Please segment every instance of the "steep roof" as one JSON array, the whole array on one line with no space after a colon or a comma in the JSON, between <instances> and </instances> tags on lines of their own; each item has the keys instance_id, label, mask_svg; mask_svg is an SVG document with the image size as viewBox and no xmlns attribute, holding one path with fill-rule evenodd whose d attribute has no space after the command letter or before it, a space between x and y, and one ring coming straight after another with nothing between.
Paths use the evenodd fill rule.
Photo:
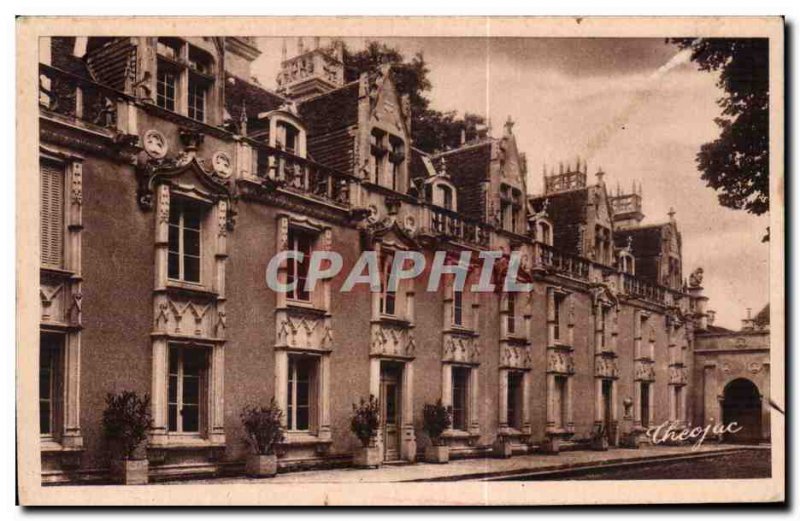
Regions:
<instances>
[{"instance_id":1,"label":"steep roof","mask_svg":"<svg viewBox=\"0 0 800 521\"><path fill-rule=\"evenodd\" d=\"M754 322L756 326L761 327L768 326L770 323L770 306L768 302L754 318Z\"/></svg>"},{"instance_id":2,"label":"steep roof","mask_svg":"<svg viewBox=\"0 0 800 521\"><path fill-rule=\"evenodd\" d=\"M78 57L74 56L73 51L76 37L53 37L51 40L51 66L91 80L91 76L84 60Z\"/></svg>"},{"instance_id":3,"label":"steep roof","mask_svg":"<svg viewBox=\"0 0 800 521\"><path fill-rule=\"evenodd\" d=\"M485 213L485 200L483 192L483 182L489 179L492 154L492 140L488 139L480 142L466 145L460 148L440 153L432 157L436 166L441 158L445 159L447 173L456 187L458 211L475 219L484 219Z\"/></svg>"},{"instance_id":4,"label":"steep roof","mask_svg":"<svg viewBox=\"0 0 800 521\"><path fill-rule=\"evenodd\" d=\"M589 202L589 186L576 189L546 194L529 198L530 203L534 212L538 212L542 210L545 200L548 200L547 211L548 219L553 223L553 244L560 250L579 255L581 248L581 227L587 223L587 209Z\"/></svg>"},{"instance_id":5,"label":"steep roof","mask_svg":"<svg viewBox=\"0 0 800 521\"><path fill-rule=\"evenodd\" d=\"M358 120L358 105L359 83L356 81L322 94L317 95L302 101L298 105L299 112L306 126L307 131L310 137L330 132L348 126L356 124Z\"/></svg>"},{"instance_id":6,"label":"steep roof","mask_svg":"<svg viewBox=\"0 0 800 521\"><path fill-rule=\"evenodd\" d=\"M281 96L260 86L228 73L226 77L225 92L225 107L232 120L238 123L241 119L242 110L244 106L248 123L248 131L255 130L264 125L258 121L258 114L275 110L285 104L289 103L288 99Z\"/></svg>"}]
</instances>

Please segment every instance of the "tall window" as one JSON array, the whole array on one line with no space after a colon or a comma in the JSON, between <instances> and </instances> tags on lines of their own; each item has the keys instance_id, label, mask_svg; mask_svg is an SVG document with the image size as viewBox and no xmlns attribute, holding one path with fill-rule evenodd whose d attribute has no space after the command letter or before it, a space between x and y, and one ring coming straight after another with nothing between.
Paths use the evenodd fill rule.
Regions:
<instances>
[{"instance_id":1,"label":"tall window","mask_svg":"<svg viewBox=\"0 0 800 521\"><path fill-rule=\"evenodd\" d=\"M567 381L567 377L563 376L555 376L555 393L553 406L556 425L555 423L556 428L562 428L566 423L566 403Z\"/></svg>"},{"instance_id":2,"label":"tall window","mask_svg":"<svg viewBox=\"0 0 800 521\"><path fill-rule=\"evenodd\" d=\"M522 425L522 409L523 399L522 395L523 387L523 373L516 371L509 371L507 374L507 390L508 394L507 403L507 420L510 427L517 429L521 429Z\"/></svg>"},{"instance_id":3,"label":"tall window","mask_svg":"<svg viewBox=\"0 0 800 521\"><path fill-rule=\"evenodd\" d=\"M168 401L168 419L169 431L175 433L200 433L206 411L205 402L207 395L207 350L202 348L171 345L169 352Z\"/></svg>"},{"instance_id":4,"label":"tall window","mask_svg":"<svg viewBox=\"0 0 800 521\"><path fill-rule=\"evenodd\" d=\"M471 369L467 367L462 367L454 366L452 369L452 405L453 429L467 431L469 377L470 378Z\"/></svg>"},{"instance_id":5,"label":"tall window","mask_svg":"<svg viewBox=\"0 0 800 521\"><path fill-rule=\"evenodd\" d=\"M373 178L374 182L379 184L382 183L384 158L387 152L385 148L385 133L377 129L373 129L370 135L370 153L373 170Z\"/></svg>"},{"instance_id":6,"label":"tall window","mask_svg":"<svg viewBox=\"0 0 800 521\"><path fill-rule=\"evenodd\" d=\"M457 326L463 326L463 291L455 289L453 291L453 324Z\"/></svg>"},{"instance_id":7,"label":"tall window","mask_svg":"<svg viewBox=\"0 0 800 521\"><path fill-rule=\"evenodd\" d=\"M391 188L396 191L399 190L400 179L401 175L404 156L403 148L403 142L395 138L390 139L391 152L390 156L391 168Z\"/></svg>"},{"instance_id":8,"label":"tall window","mask_svg":"<svg viewBox=\"0 0 800 521\"><path fill-rule=\"evenodd\" d=\"M600 308L599 324L600 336L600 347L605 349L606 343L606 326L607 316L608 312L605 306L601 305Z\"/></svg>"},{"instance_id":9,"label":"tall window","mask_svg":"<svg viewBox=\"0 0 800 521\"><path fill-rule=\"evenodd\" d=\"M506 316L507 334L512 335L516 333L516 295L513 293L508 293L507 296L507 309L506 307L507 314Z\"/></svg>"},{"instance_id":10,"label":"tall window","mask_svg":"<svg viewBox=\"0 0 800 521\"><path fill-rule=\"evenodd\" d=\"M175 198L170 202L168 250L168 278L176 280L198 283L200 282L201 222L201 208L196 204Z\"/></svg>"},{"instance_id":11,"label":"tall window","mask_svg":"<svg viewBox=\"0 0 800 521\"><path fill-rule=\"evenodd\" d=\"M537 224L537 240L547 245L552 245L552 235L551 226L547 223L543 221L539 221Z\"/></svg>"},{"instance_id":12,"label":"tall window","mask_svg":"<svg viewBox=\"0 0 800 521\"><path fill-rule=\"evenodd\" d=\"M381 272L380 313L386 315L396 315L396 288L389 288L389 280L392 266L394 259L394 254L390 252L386 252L382 255Z\"/></svg>"},{"instance_id":13,"label":"tall window","mask_svg":"<svg viewBox=\"0 0 800 521\"><path fill-rule=\"evenodd\" d=\"M290 355L288 368L287 409L287 427L289 431L307 431L311 430L315 379L318 359L304 356Z\"/></svg>"},{"instance_id":14,"label":"tall window","mask_svg":"<svg viewBox=\"0 0 800 521\"><path fill-rule=\"evenodd\" d=\"M291 283L296 282L295 286L288 294L289 298L297 300L306 301L310 301L310 294L306 287L311 252L314 238L311 234L292 229L289 230L289 249L303 254L303 260L299 261L295 259L288 259L287 264L287 283Z\"/></svg>"},{"instance_id":15,"label":"tall window","mask_svg":"<svg viewBox=\"0 0 800 521\"><path fill-rule=\"evenodd\" d=\"M564 300L564 295L558 293L554 293L553 301L554 309L554 340L559 341L561 338L561 310Z\"/></svg>"},{"instance_id":16,"label":"tall window","mask_svg":"<svg viewBox=\"0 0 800 521\"><path fill-rule=\"evenodd\" d=\"M454 210L453 199L453 194L451 188L447 186L442 185L438 185L438 188L440 195L441 206L449 210Z\"/></svg>"},{"instance_id":17,"label":"tall window","mask_svg":"<svg viewBox=\"0 0 800 521\"><path fill-rule=\"evenodd\" d=\"M39 366L39 398L40 432L41 436L49 436L55 434L58 415L59 402L58 398L61 375L61 359L63 336L52 334L41 334L40 339Z\"/></svg>"},{"instance_id":18,"label":"tall window","mask_svg":"<svg viewBox=\"0 0 800 521\"><path fill-rule=\"evenodd\" d=\"M177 74L173 71L165 66L159 65L157 72L156 93L156 104L161 107L171 111L176 111Z\"/></svg>"},{"instance_id":19,"label":"tall window","mask_svg":"<svg viewBox=\"0 0 800 521\"><path fill-rule=\"evenodd\" d=\"M206 95L207 87L203 81L195 78L190 78L188 86L188 116L193 119L203 122L205 121L206 111Z\"/></svg>"},{"instance_id":20,"label":"tall window","mask_svg":"<svg viewBox=\"0 0 800 521\"><path fill-rule=\"evenodd\" d=\"M43 160L40 163L40 175L41 179L40 188L41 213L40 218L41 260L43 265L58 268L63 268L64 252L65 205L64 185L65 181L64 166L60 163Z\"/></svg>"},{"instance_id":21,"label":"tall window","mask_svg":"<svg viewBox=\"0 0 800 521\"><path fill-rule=\"evenodd\" d=\"M516 205L511 205L511 214L510 231L514 233L519 233L518 221L519 223L520 208Z\"/></svg>"},{"instance_id":22,"label":"tall window","mask_svg":"<svg viewBox=\"0 0 800 521\"><path fill-rule=\"evenodd\" d=\"M650 382L639 382L640 388L640 413L641 423L642 427L649 427L649 406Z\"/></svg>"},{"instance_id":23,"label":"tall window","mask_svg":"<svg viewBox=\"0 0 800 521\"><path fill-rule=\"evenodd\" d=\"M280 120L277 124L278 140L282 145L285 150L296 155L299 150L299 131L295 126Z\"/></svg>"}]
</instances>

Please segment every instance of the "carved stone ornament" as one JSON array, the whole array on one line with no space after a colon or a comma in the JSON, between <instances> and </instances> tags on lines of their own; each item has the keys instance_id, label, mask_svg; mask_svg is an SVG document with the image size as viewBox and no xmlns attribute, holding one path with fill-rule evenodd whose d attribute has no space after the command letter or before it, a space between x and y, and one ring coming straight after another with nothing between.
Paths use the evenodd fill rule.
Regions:
<instances>
[{"instance_id":1,"label":"carved stone ornament","mask_svg":"<svg viewBox=\"0 0 800 521\"><path fill-rule=\"evenodd\" d=\"M159 130L151 129L144 134L143 143L143 147L146 153L153 159L163 159L166 155L168 151L168 146L166 138Z\"/></svg>"},{"instance_id":2,"label":"carved stone ornament","mask_svg":"<svg viewBox=\"0 0 800 521\"><path fill-rule=\"evenodd\" d=\"M224 152L216 152L212 157L212 167L215 173L221 178L226 179L230 177L233 171L232 161L228 154Z\"/></svg>"}]
</instances>

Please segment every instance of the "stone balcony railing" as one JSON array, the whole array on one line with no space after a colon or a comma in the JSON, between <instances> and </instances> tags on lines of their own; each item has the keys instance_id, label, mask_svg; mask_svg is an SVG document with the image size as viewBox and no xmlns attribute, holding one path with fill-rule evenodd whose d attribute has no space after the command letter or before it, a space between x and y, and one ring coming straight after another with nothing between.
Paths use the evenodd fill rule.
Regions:
<instances>
[{"instance_id":1,"label":"stone balcony railing","mask_svg":"<svg viewBox=\"0 0 800 521\"><path fill-rule=\"evenodd\" d=\"M39 105L49 111L70 118L74 118L98 126L116 130L118 126L118 115L122 112L119 105L132 101L129 96L119 91L96 83L68 72L43 64L39 64Z\"/></svg>"},{"instance_id":2,"label":"stone balcony railing","mask_svg":"<svg viewBox=\"0 0 800 521\"><path fill-rule=\"evenodd\" d=\"M423 227L423 232L427 233L440 239L450 240L477 246L487 247L490 243L491 229L489 225L466 217L454 211L434 205L427 205L425 209L426 218Z\"/></svg>"},{"instance_id":3,"label":"stone balcony railing","mask_svg":"<svg viewBox=\"0 0 800 521\"><path fill-rule=\"evenodd\" d=\"M591 261L587 259L560 251L552 246L537 241L534 245L534 269L536 269L552 272L572 278L584 281L589 281L591 266Z\"/></svg>"},{"instance_id":4,"label":"stone balcony railing","mask_svg":"<svg viewBox=\"0 0 800 521\"><path fill-rule=\"evenodd\" d=\"M256 147L254 170L258 178L277 187L306 196L342 206L350 206L350 197L355 179L351 176L337 171L310 160L295 155L289 152L262 144L253 142L252 145Z\"/></svg>"},{"instance_id":5,"label":"stone balcony railing","mask_svg":"<svg viewBox=\"0 0 800 521\"><path fill-rule=\"evenodd\" d=\"M648 282L629 274L623 273L622 276L623 283L622 288L626 295L644 300L653 302L658 304L665 305L667 301L667 289L661 286Z\"/></svg>"}]
</instances>

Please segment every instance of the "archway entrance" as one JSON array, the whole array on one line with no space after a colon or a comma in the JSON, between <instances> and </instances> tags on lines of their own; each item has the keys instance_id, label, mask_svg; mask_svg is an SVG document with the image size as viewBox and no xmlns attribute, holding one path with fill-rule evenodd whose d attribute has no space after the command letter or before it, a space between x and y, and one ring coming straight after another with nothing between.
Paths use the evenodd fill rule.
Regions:
<instances>
[{"instance_id":1,"label":"archway entrance","mask_svg":"<svg viewBox=\"0 0 800 521\"><path fill-rule=\"evenodd\" d=\"M749 380L741 378L731 381L724 389L722 408L724 425L736 422L741 429L738 433L729 433L725 435L725 441L753 443L761 441L761 399L757 387Z\"/></svg>"}]
</instances>

